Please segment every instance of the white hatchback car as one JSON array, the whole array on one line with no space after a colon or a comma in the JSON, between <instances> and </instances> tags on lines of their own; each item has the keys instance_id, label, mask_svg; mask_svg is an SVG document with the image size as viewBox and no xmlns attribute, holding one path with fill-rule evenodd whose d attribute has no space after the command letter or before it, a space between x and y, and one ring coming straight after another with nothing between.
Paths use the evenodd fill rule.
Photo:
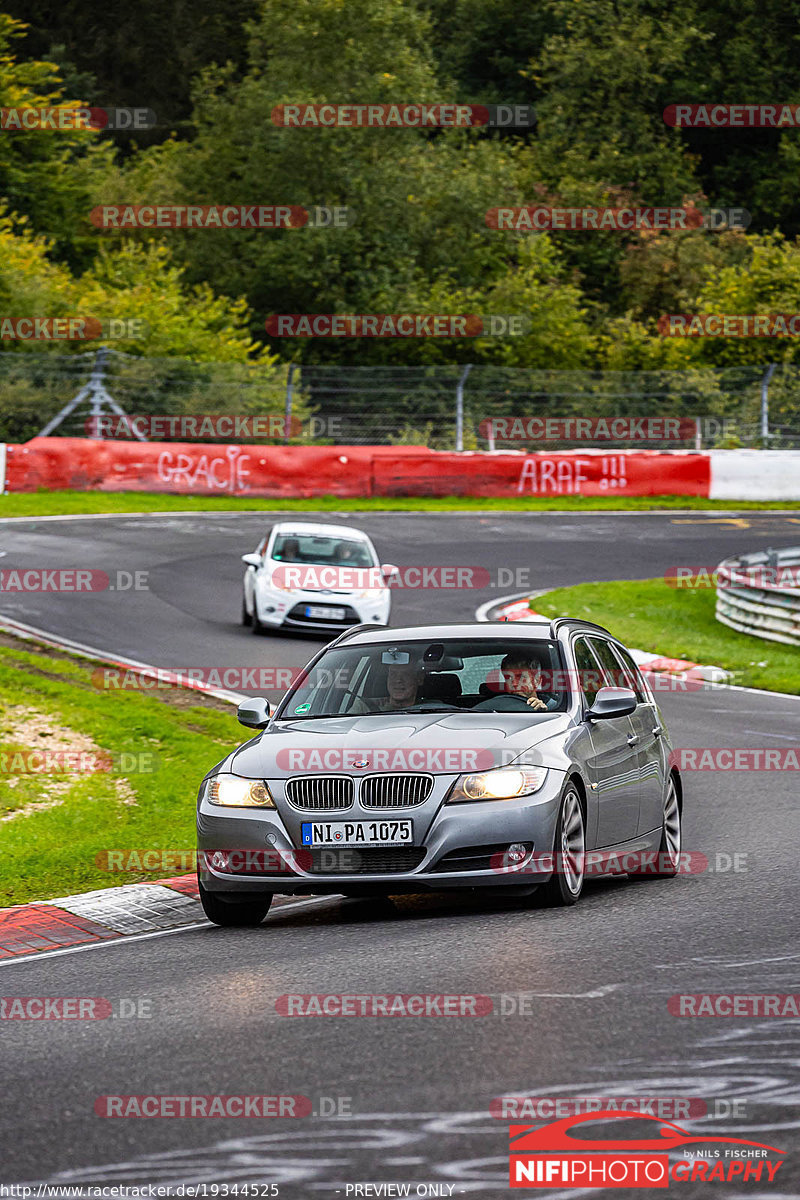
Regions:
<instances>
[{"instance_id":1,"label":"white hatchback car","mask_svg":"<svg viewBox=\"0 0 800 1200\"><path fill-rule=\"evenodd\" d=\"M381 565L371 539L361 531L350 527L290 521L276 524L259 545L255 553L242 555L242 559L247 565L243 583L242 622L257 634L280 629L337 633L356 624L388 625L392 601L387 580L399 570L391 564Z\"/></svg>"}]
</instances>

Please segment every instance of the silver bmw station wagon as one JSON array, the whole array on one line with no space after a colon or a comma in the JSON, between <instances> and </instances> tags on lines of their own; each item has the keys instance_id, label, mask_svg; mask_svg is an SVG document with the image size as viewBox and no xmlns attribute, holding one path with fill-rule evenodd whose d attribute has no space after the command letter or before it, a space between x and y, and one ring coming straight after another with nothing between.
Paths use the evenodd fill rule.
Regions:
<instances>
[{"instance_id":1,"label":"silver bmw station wagon","mask_svg":"<svg viewBox=\"0 0 800 1200\"><path fill-rule=\"evenodd\" d=\"M383 895L460 888L518 889L552 905L572 905L579 899L587 875L621 869L635 875L675 875L680 861L683 790L663 718L648 684L625 647L603 628L576 619L562 618L538 624L473 624L391 629L361 626L347 631L319 652L275 709L259 697L240 704L239 722L259 732L212 769L200 785L197 809L200 897L208 919L223 927L261 923L275 894Z\"/></svg>"}]
</instances>

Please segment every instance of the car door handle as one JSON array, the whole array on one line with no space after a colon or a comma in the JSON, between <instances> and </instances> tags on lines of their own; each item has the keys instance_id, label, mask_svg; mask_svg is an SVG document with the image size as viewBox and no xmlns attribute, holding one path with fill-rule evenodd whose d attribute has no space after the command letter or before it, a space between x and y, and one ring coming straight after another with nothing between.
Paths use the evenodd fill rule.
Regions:
<instances>
[{"instance_id":1,"label":"car door handle","mask_svg":"<svg viewBox=\"0 0 800 1200\"><path fill-rule=\"evenodd\" d=\"M627 744L630 746L634 746L639 740L638 735L634 734L630 734L627 738Z\"/></svg>"},{"instance_id":2,"label":"car door handle","mask_svg":"<svg viewBox=\"0 0 800 1200\"><path fill-rule=\"evenodd\" d=\"M663 732L663 728L660 726L656 726L651 730L653 737L659 737Z\"/></svg>"}]
</instances>

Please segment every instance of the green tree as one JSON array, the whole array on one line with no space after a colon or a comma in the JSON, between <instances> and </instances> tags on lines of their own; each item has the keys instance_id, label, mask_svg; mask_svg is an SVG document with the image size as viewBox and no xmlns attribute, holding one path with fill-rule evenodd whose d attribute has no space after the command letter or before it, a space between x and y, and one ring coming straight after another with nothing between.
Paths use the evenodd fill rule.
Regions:
<instances>
[{"instance_id":1,"label":"green tree","mask_svg":"<svg viewBox=\"0 0 800 1200\"><path fill-rule=\"evenodd\" d=\"M116 341L116 348L133 353L192 358L198 361L248 361L261 349L249 338L246 302L215 296L207 285L186 286L179 267L171 262L168 249L160 245L134 245L102 250L89 270L76 279L64 266L51 261L47 239L31 233L27 219L14 218L0 210L0 313L13 317L91 317L105 323L113 319L133 319L144 323L145 337ZM3 349L42 350L42 342L4 342ZM86 350L86 343L57 345L59 354L69 349Z\"/></svg>"},{"instance_id":2,"label":"green tree","mask_svg":"<svg viewBox=\"0 0 800 1200\"><path fill-rule=\"evenodd\" d=\"M95 183L109 165L113 151L110 145L101 145L96 131L90 130L7 130L0 132L0 200L16 213L27 216L36 232L48 235L51 254L75 265L86 264L93 254L93 241L86 216ZM82 97L65 97L56 64L42 61L19 61L13 52L25 29L23 24L0 12L0 108L18 108L79 107Z\"/></svg>"}]
</instances>

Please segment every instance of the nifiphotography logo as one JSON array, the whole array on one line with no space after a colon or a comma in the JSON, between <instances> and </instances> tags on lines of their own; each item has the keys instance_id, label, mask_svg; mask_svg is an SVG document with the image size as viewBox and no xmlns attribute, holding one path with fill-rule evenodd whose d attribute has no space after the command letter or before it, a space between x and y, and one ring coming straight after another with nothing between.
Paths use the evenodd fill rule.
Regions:
<instances>
[{"instance_id":1,"label":"nifiphotography logo","mask_svg":"<svg viewBox=\"0 0 800 1200\"><path fill-rule=\"evenodd\" d=\"M730 1182L738 1180L765 1184L772 1183L783 1161L770 1162L767 1155L786 1153L774 1147L747 1140L692 1133L673 1123L636 1113L608 1109L581 1116L575 1115L541 1127L510 1125L510 1187L549 1188L568 1186L586 1188L668 1188L671 1182ZM620 1140L576 1136L571 1132L575 1127L612 1120L619 1122L651 1122L652 1135ZM713 1148L701 1147L670 1163L668 1152L696 1143L713 1143Z\"/></svg>"}]
</instances>

